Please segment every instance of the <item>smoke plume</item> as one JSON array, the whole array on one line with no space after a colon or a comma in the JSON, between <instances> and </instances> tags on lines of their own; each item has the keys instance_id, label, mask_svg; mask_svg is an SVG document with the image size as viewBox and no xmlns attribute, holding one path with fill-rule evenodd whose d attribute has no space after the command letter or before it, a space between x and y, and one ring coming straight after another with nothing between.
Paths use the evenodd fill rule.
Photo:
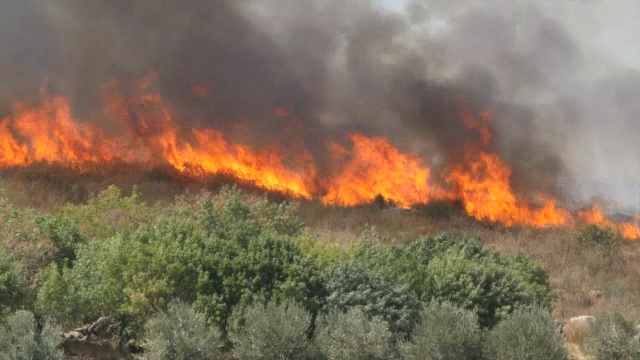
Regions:
<instances>
[{"instance_id":1,"label":"smoke plume","mask_svg":"<svg viewBox=\"0 0 640 360\"><path fill-rule=\"evenodd\" d=\"M219 128L235 141L256 145L285 144L293 148L303 145L322 163L327 139L339 139L352 131L384 136L404 150L417 153L435 169L445 169L461 157L467 145L482 143L482 133L464 123L461 111L491 114L492 147L513 169L513 183L519 194L550 193L571 206L604 192L621 206L637 206L635 179L640 179L640 120L640 69L630 66L634 56L616 54L609 46L622 49L627 31L601 32L625 13L620 1L492 0L488 1L260 0L4 0L0 16L0 106L37 96L44 78L50 91L70 95L77 118L108 125L98 114L100 85L115 80L139 79L157 71L159 75L153 87L169 101L182 125ZM273 109L285 109L287 121Z\"/></svg>"}]
</instances>

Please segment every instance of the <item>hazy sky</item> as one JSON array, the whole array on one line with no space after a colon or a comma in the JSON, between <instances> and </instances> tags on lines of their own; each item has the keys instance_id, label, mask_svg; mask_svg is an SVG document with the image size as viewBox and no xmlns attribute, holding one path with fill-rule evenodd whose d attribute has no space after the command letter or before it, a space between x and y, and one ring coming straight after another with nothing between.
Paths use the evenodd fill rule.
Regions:
<instances>
[{"instance_id":1,"label":"hazy sky","mask_svg":"<svg viewBox=\"0 0 640 360\"><path fill-rule=\"evenodd\" d=\"M538 0L531 3L546 4L556 9L556 16L578 37L585 37L590 40L581 42L583 47L604 53L606 57L622 65L635 68L640 70L640 41L638 41L640 12L640 3L632 0ZM409 0L378 0L381 5L388 9L403 12ZM469 3L474 1L457 1L461 4ZM424 0L426 4L430 0Z\"/></svg>"},{"instance_id":2,"label":"hazy sky","mask_svg":"<svg viewBox=\"0 0 640 360\"><path fill-rule=\"evenodd\" d=\"M580 185L588 193L603 193L620 204L638 207L640 202L640 129L639 106L634 105L638 90L636 78L640 77L640 21L640 1L625 0L414 0L425 5L429 15L437 17L444 29L456 27L446 25L452 15L473 7L490 9L508 16L517 4L542 11L544 16L556 22L570 37L572 43L581 55L581 62L562 69L551 70L559 80L559 85L563 90L550 96L564 96L582 100L581 109L593 107L577 117L577 122L582 124L570 138L565 140L567 144L563 153L567 163L575 166L575 174L577 179L591 179ZM382 6L393 11L404 12L410 0L378 0ZM486 46L499 42L500 33L495 33L496 38L484 38ZM487 29L494 25L489 21L484 23ZM567 79L581 79L578 84ZM521 19L528 20L526 16Z\"/></svg>"},{"instance_id":3,"label":"hazy sky","mask_svg":"<svg viewBox=\"0 0 640 360\"><path fill-rule=\"evenodd\" d=\"M604 193L620 203L640 207L640 45L640 0L371 0L394 14L383 14L367 0L249 0L245 1L177 0L138 0L135 8L146 11L131 11L132 2L125 0L0 0L0 79L0 99L24 99L40 88L43 76L51 74L52 87L73 97L77 114L90 113L93 105L99 103L95 84L144 72L163 64L162 94L184 109L193 109L190 98L185 98L188 79L197 79L225 89L200 112L201 122L211 121L210 113L219 114L215 119L252 119L255 133L250 140L279 142L286 134L277 131L268 121L274 104L284 103L309 122L309 130L321 125L330 134L348 129L383 135L436 165L460 143L465 143L464 129L452 128L445 107L448 92L461 90L476 103L495 112L496 149L513 167L519 181L556 189L546 179L563 179L568 172L573 182L562 187L571 193L580 189L583 198ZM306 141L312 145L322 137L312 132Z\"/></svg>"}]
</instances>

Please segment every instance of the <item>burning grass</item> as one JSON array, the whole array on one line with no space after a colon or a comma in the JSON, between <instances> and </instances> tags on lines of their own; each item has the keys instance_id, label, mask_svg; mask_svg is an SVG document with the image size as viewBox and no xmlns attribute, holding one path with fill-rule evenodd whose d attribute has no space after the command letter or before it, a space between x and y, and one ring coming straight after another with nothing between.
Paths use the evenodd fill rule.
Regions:
<instances>
[{"instance_id":1,"label":"burning grass","mask_svg":"<svg viewBox=\"0 0 640 360\"><path fill-rule=\"evenodd\" d=\"M441 168L436 177L424 157L400 149L384 136L368 136L353 130L335 138L324 139L326 164L302 144L248 145L232 141L222 130L211 127L188 127L176 114L164 97L154 91L152 86L159 74L154 73L143 80L126 83L115 81L101 85L102 109L97 121L75 119L71 99L63 95L50 95L44 85L38 102L13 104L11 114L0 120L0 169L37 168L47 164L65 171L78 171L82 177L116 178L117 182L128 182L118 176L140 180L155 171L159 176L167 176L179 183L178 192L184 190L190 182L205 183L220 178L293 199L322 201L325 205L356 206L370 204L380 197L398 207L407 209L435 202L460 201L466 214L480 221L505 225L544 228L574 224L581 221L615 228L629 239L640 238L640 228L635 221L617 223L605 216L599 208L573 213L560 205L557 199L550 194L532 192L531 196L538 199L538 204L529 203L516 193L511 183L512 168L493 150L492 115L487 111L475 113L465 107L461 96L455 103L454 108L463 127L479 135L477 143L467 143L463 158ZM276 118L293 116L289 110L278 108L273 110ZM79 187L69 201L82 201L86 196ZM77 182L73 179L58 186L76 186ZM135 169L132 177L124 169ZM109 129L95 124L109 123Z\"/></svg>"}]
</instances>

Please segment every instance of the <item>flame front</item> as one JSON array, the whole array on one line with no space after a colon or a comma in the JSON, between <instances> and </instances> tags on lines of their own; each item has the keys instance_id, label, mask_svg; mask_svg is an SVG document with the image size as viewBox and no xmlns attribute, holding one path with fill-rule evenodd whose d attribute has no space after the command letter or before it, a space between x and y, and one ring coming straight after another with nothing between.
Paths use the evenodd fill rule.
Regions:
<instances>
[{"instance_id":1,"label":"flame front","mask_svg":"<svg viewBox=\"0 0 640 360\"><path fill-rule=\"evenodd\" d=\"M422 164L422 160L413 154L404 154L390 144L386 137L369 138L359 133L353 133L348 137L352 143L352 148L346 148L334 142L329 143L329 148L334 164L335 174L330 177L326 187L327 193L321 200L326 204L336 204L346 206L352 206L371 202L379 195L403 208L418 204L425 204L434 198L433 188L429 186L430 169Z\"/></svg>"},{"instance_id":2,"label":"flame front","mask_svg":"<svg viewBox=\"0 0 640 360\"><path fill-rule=\"evenodd\" d=\"M606 217L602 211L601 207L597 204L588 209L578 212L578 218L589 224L597 225L603 227L609 227L618 231L626 239L640 239L640 226L633 222L617 223Z\"/></svg>"},{"instance_id":3,"label":"flame front","mask_svg":"<svg viewBox=\"0 0 640 360\"><path fill-rule=\"evenodd\" d=\"M293 198L318 199L328 205L352 206L370 203L380 196L392 203L405 208L438 200L461 199L467 213L479 220L511 226L522 225L540 228L574 223L577 219L602 226L613 226L627 239L640 239L640 228L634 223L616 223L604 216L598 207L574 215L567 210L559 207L555 199L542 196L540 206L533 206L518 199L511 186L511 168L496 154L488 150L493 138L491 131L492 114L486 110L477 116L456 102L457 114L467 128L480 134L479 144L471 146L460 163L454 165L443 176L447 186L439 186L431 181L432 171L418 155L400 151L385 137L369 137L359 133L349 133L347 146L331 140L327 144L330 171L319 171L312 155L305 150L292 154L279 146L258 148L231 142L221 130L210 128L182 129L172 110L160 95L151 93L148 89L158 74L154 74L138 84L121 84L115 81L102 86L102 119L110 124L110 131L94 126L95 122L80 122L74 119L70 100L66 96L52 95L43 90L39 104L18 103L13 105L11 115L0 119L0 169L28 166L37 162L56 164L83 171L92 171L118 162L147 167L170 166L180 173L193 177L224 175L263 189L283 193ZM211 89L197 84L191 89L195 98L211 96ZM279 119L292 115L290 110L278 107L272 113Z\"/></svg>"},{"instance_id":4,"label":"flame front","mask_svg":"<svg viewBox=\"0 0 640 360\"><path fill-rule=\"evenodd\" d=\"M569 212L556 206L555 200L545 200L543 206L539 208L533 208L519 202L513 192L510 183L511 170L496 154L468 151L464 163L455 167L447 177L447 181L457 186L459 196L463 200L466 212L470 215L480 220L496 223L501 223L508 226L519 225L524 225L541 228L564 224L568 222L570 218Z\"/></svg>"}]
</instances>

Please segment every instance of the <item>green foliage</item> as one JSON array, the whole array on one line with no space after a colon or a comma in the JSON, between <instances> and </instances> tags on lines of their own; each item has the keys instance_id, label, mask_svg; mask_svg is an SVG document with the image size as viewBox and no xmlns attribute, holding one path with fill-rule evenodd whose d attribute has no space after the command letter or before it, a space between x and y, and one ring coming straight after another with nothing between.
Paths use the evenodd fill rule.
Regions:
<instances>
[{"instance_id":1,"label":"green foliage","mask_svg":"<svg viewBox=\"0 0 640 360\"><path fill-rule=\"evenodd\" d=\"M541 284L530 284L523 280L501 259L497 253L486 253L482 255L470 256L453 252L448 252L434 260L428 265L429 282L432 298L438 301L449 301L463 308L473 310L478 314L481 326L490 327L506 317L516 308L523 305L542 304L548 307L550 288L547 286L541 297L537 285L545 286ZM527 291L533 287L535 291Z\"/></svg>"},{"instance_id":2,"label":"green foliage","mask_svg":"<svg viewBox=\"0 0 640 360\"><path fill-rule=\"evenodd\" d=\"M548 308L553 297L545 268L521 255L501 256L493 249L483 249L478 239L462 237L427 237L405 246L385 246L368 232L359 244L350 248L326 244L308 232L296 214L296 205L269 202L266 198L250 197L233 188L224 188L216 197L206 193L192 198L180 197L166 208L150 207L140 202L136 191L124 198L117 188L111 187L84 206L68 206L49 215L7 212L7 219L25 219L11 224L16 239L44 239L53 244L49 264L38 276L36 311L66 325L89 322L103 315L118 321L126 336L135 337L146 333L147 358L163 358L162 349L171 348L173 358L202 356L177 349L202 348L188 341L218 347L220 335L206 326L215 326L236 342L235 353L242 358L316 358L319 354L307 337L314 329L314 320L319 311L324 316L316 329L318 343L330 357L393 357L392 350L400 339L410 339L419 318L421 304L435 302L448 302L444 305L431 304L425 313L422 326L413 338L414 342L404 344L405 350L429 348L432 354L442 354L443 358L472 347L481 327L493 327L520 306L537 305ZM4 289L19 283L12 280L3 288L3 274L16 274L17 267L5 266L0 252L0 295L20 293ZM463 340L464 346L443 350L453 337ZM14 309L18 299L5 306ZM170 323L179 323L185 326L172 328ZM450 332L440 325L451 324ZM169 305L176 300L182 305Z\"/></svg>"},{"instance_id":3,"label":"green foliage","mask_svg":"<svg viewBox=\"0 0 640 360\"><path fill-rule=\"evenodd\" d=\"M119 233L135 231L140 225L150 223L158 212L159 208L150 207L140 201L140 195L134 186L130 197L123 196L121 191L118 187L111 185L97 196L90 198L86 205L73 206L69 205L59 210L54 214L74 224L82 235L89 239L105 239Z\"/></svg>"},{"instance_id":4,"label":"green foliage","mask_svg":"<svg viewBox=\"0 0 640 360\"><path fill-rule=\"evenodd\" d=\"M53 242L57 249L54 260L60 270L66 265L72 266L77 257L76 250L79 245L87 241L80 233L76 226L69 220L62 217L50 215L42 215L37 220L37 224L41 232Z\"/></svg>"},{"instance_id":5,"label":"green foliage","mask_svg":"<svg viewBox=\"0 0 640 360\"><path fill-rule=\"evenodd\" d=\"M145 326L145 337L142 343L144 351L143 359L152 360L212 360L222 358L220 348L223 344L220 331L216 328L207 325L205 314L201 313L184 303L171 303L166 312L161 312L152 317Z\"/></svg>"},{"instance_id":6,"label":"green foliage","mask_svg":"<svg viewBox=\"0 0 640 360\"><path fill-rule=\"evenodd\" d=\"M593 323L585 341L586 347L589 353L597 360L628 360L640 358L640 334L637 326L633 320L625 318L620 312L610 312L597 317Z\"/></svg>"},{"instance_id":7,"label":"green foliage","mask_svg":"<svg viewBox=\"0 0 640 360\"><path fill-rule=\"evenodd\" d=\"M2 246L0 246L0 317L5 314L11 311L25 306L28 299L29 292L29 288L19 268L12 260Z\"/></svg>"},{"instance_id":8,"label":"green foliage","mask_svg":"<svg viewBox=\"0 0 640 360\"><path fill-rule=\"evenodd\" d=\"M386 321L379 317L370 318L360 309L351 309L347 313L333 312L320 319L317 325L315 333L315 342L320 350L327 359L332 360L382 360L392 358L393 351L392 347L393 341L393 336L389 329Z\"/></svg>"},{"instance_id":9,"label":"green foliage","mask_svg":"<svg viewBox=\"0 0 640 360\"><path fill-rule=\"evenodd\" d=\"M0 358L10 360L50 360L63 359L63 355L62 351L58 349L59 342L58 337L61 332L61 328L45 324L41 332L39 331L33 314L27 311L22 310L8 316L6 324L0 326Z\"/></svg>"},{"instance_id":10,"label":"green foliage","mask_svg":"<svg viewBox=\"0 0 640 360\"><path fill-rule=\"evenodd\" d=\"M385 320L393 333L400 333L405 336L411 333L419 313L419 303L413 294L407 286L396 287L380 276L367 270L358 264L344 264L335 268L327 274L326 287L328 294L326 301L326 311L346 312L352 309L361 309L368 317L380 317Z\"/></svg>"},{"instance_id":11,"label":"green foliage","mask_svg":"<svg viewBox=\"0 0 640 360\"><path fill-rule=\"evenodd\" d=\"M41 269L46 267L53 259L58 250L51 240L42 234L37 224L38 220L41 216L31 211L24 211L13 208L7 209L1 209L2 205L0 203L0 212L6 211L0 215L0 246L3 246L10 251L12 257L20 266L23 271L28 282L34 280Z\"/></svg>"},{"instance_id":12,"label":"green foliage","mask_svg":"<svg viewBox=\"0 0 640 360\"><path fill-rule=\"evenodd\" d=\"M314 312L319 308L322 289L320 273L314 263L303 254L293 237L298 235L287 224L296 225L286 206L269 207L262 202L252 203L243 200L238 192L228 190L218 197L212 198L207 196L200 202L193 203L179 202L165 215L160 217L152 224L142 225L132 233L122 233L107 240L90 242L79 247L75 267L64 270L61 276L53 274L51 269L44 274L38 297L39 308L43 313L73 322L105 315L120 320L135 333L140 330L146 319L158 309L165 309L170 300L177 299L193 305L207 314L208 320L220 324L224 331L235 308L243 309L258 299L262 301L294 298ZM268 220L264 217L278 218Z\"/></svg>"},{"instance_id":13,"label":"green foliage","mask_svg":"<svg viewBox=\"0 0 640 360\"><path fill-rule=\"evenodd\" d=\"M411 360L474 360L481 359L482 338L477 316L471 311L459 308L449 303L434 303L427 305L422 314L421 319L412 336L412 341L399 344L404 359Z\"/></svg>"},{"instance_id":14,"label":"green foliage","mask_svg":"<svg viewBox=\"0 0 640 360\"><path fill-rule=\"evenodd\" d=\"M449 301L458 306L477 312L482 326L490 328L520 305L537 305L549 307L553 298L553 294L548 279L548 273L542 266L520 255L510 257L500 256L495 250L483 249L479 241L473 238L448 239L445 235L435 238L428 237L406 246L385 246L366 238L356 250L355 260L369 269L385 277L395 284L403 284L413 290L420 301L427 302L434 300L441 302Z\"/></svg>"},{"instance_id":15,"label":"green foliage","mask_svg":"<svg viewBox=\"0 0 640 360\"><path fill-rule=\"evenodd\" d=\"M126 268L127 257L132 255L124 242L121 238L115 238L108 241L95 241L79 246L77 252L77 259L73 268L65 268L62 272L53 264L42 273L40 277L36 304L36 308L40 313L51 317L64 324L75 323L79 322L84 323L98 318L104 315L125 321L122 310L127 301L124 291L126 285L123 274Z\"/></svg>"},{"instance_id":16,"label":"green foliage","mask_svg":"<svg viewBox=\"0 0 640 360\"><path fill-rule=\"evenodd\" d=\"M328 271L333 268L338 266L343 263L350 261L352 257L352 248L348 248L344 247L340 244L322 240L315 235L306 232L295 238L296 243L304 254L315 262L321 271Z\"/></svg>"},{"instance_id":17,"label":"green foliage","mask_svg":"<svg viewBox=\"0 0 640 360\"><path fill-rule=\"evenodd\" d=\"M311 325L311 314L302 307L294 302L283 303L279 305L274 302L270 302L265 306L257 303L247 308L243 317L244 326L239 325L233 326L228 336L233 345L233 353L236 358L245 360L278 359L286 360L311 359L318 358L318 353L308 338L308 332Z\"/></svg>"},{"instance_id":18,"label":"green foliage","mask_svg":"<svg viewBox=\"0 0 640 360\"><path fill-rule=\"evenodd\" d=\"M514 359L531 360L562 360L567 359L567 353L564 344L564 340L558 328L545 309L535 307L518 309L489 332L485 344L485 354L488 359L497 360L510 360Z\"/></svg>"},{"instance_id":19,"label":"green foliage","mask_svg":"<svg viewBox=\"0 0 640 360\"><path fill-rule=\"evenodd\" d=\"M615 231L610 227L600 227L596 225L587 225L581 229L577 236L577 240L580 244L594 248L606 255L609 254L620 246L621 240L620 234Z\"/></svg>"}]
</instances>

